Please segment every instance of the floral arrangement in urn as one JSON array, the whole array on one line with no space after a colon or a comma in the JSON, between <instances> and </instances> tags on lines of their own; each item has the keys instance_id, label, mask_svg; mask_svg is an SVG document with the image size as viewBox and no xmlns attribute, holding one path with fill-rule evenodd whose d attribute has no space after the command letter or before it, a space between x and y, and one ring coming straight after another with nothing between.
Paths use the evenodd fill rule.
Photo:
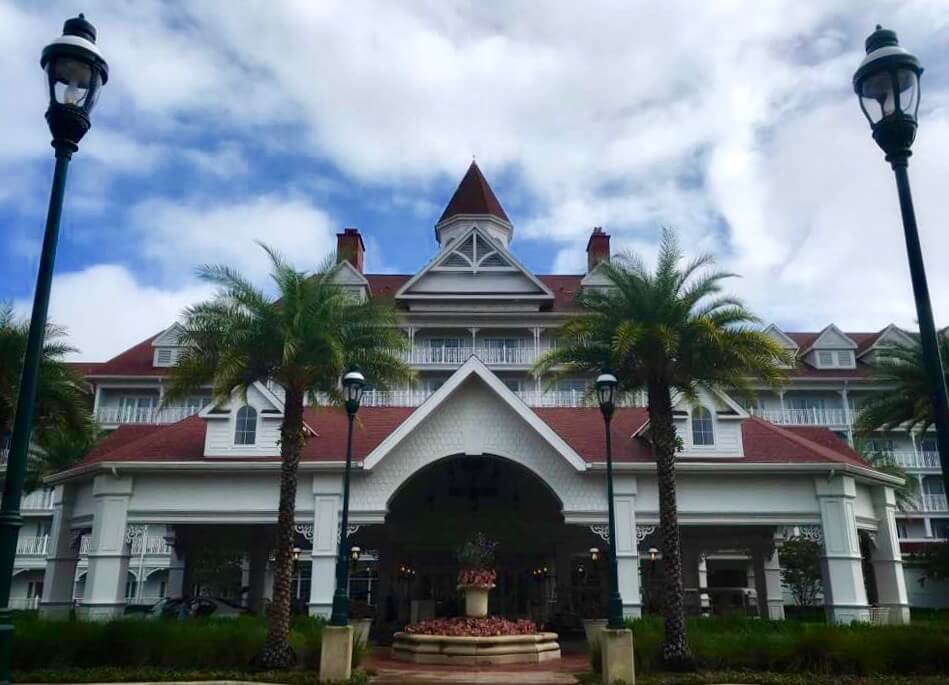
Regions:
<instances>
[{"instance_id":1,"label":"floral arrangement in urn","mask_svg":"<svg viewBox=\"0 0 949 685\"><path fill-rule=\"evenodd\" d=\"M482 532L478 532L469 540L464 543L456 552L456 558L459 564L458 585L463 586L493 587L496 580L496 573L493 568L497 543L489 540Z\"/></svg>"},{"instance_id":2,"label":"floral arrangement in urn","mask_svg":"<svg viewBox=\"0 0 949 685\"><path fill-rule=\"evenodd\" d=\"M495 587L496 573L494 568L496 542L491 541L481 532L477 532L473 538L465 542L455 553L460 566L458 577L458 588L463 591L465 600L465 616L470 617L482 618L488 615L488 592Z\"/></svg>"}]
</instances>

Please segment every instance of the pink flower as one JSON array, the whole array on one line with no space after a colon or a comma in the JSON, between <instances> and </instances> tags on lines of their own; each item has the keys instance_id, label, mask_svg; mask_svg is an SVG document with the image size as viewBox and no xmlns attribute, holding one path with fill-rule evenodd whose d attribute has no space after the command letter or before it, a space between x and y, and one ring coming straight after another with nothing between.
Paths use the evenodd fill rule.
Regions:
<instances>
[{"instance_id":1,"label":"pink flower","mask_svg":"<svg viewBox=\"0 0 949 685\"><path fill-rule=\"evenodd\" d=\"M458 584L464 586L470 586L489 587L494 585L496 580L496 573L494 570L470 568L466 568L461 570L458 575Z\"/></svg>"},{"instance_id":2,"label":"pink flower","mask_svg":"<svg viewBox=\"0 0 949 685\"><path fill-rule=\"evenodd\" d=\"M433 619L406 626L404 632L416 634L479 637L511 635L534 634L538 632L537 626L529 619L510 620L495 616L482 618L460 617Z\"/></svg>"}]
</instances>

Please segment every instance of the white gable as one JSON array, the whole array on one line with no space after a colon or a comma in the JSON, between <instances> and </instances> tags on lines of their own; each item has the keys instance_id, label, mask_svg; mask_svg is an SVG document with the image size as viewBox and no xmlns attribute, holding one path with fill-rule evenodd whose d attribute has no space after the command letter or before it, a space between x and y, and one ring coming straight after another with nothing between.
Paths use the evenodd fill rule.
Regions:
<instances>
[{"instance_id":1,"label":"white gable","mask_svg":"<svg viewBox=\"0 0 949 685\"><path fill-rule=\"evenodd\" d=\"M151 345L154 347L172 347L179 346L179 339L184 331L183 327L178 323L174 323L164 331L153 339Z\"/></svg>"},{"instance_id":2,"label":"white gable","mask_svg":"<svg viewBox=\"0 0 949 685\"><path fill-rule=\"evenodd\" d=\"M459 392L463 385L470 387L471 381L485 386L501 403L506 404L514 415L524 422L577 471L587 470L587 463L563 439L544 422L491 371L476 357L472 356L431 396L365 458L363 466L367 471L372 470L379 463L445 402ZM484 446L498 430L496 425L487 423L472 430L464 431L465 443L461 452L468 454L481 454L485 452Z\"/></svg>"},{"instance_id":3,"label":"white gable","mask_svg":"<svg viewBox=\"0 0 949 685\"><path fill-rule=\"evenodd\" d=\"M915 340L910 334L893 324L889 324L877 338L872 345L862 352L859 356L859 358L874 352L878 352L882 349L890 348L900 346L911 346L915 344Z\"/></svg>"},{"instance_id":4,"label":"white gable","mask_svg":"<svg viewBox=\"0 0 949 685\"><path fill-rule=\"evenodd\" d=\"M858 347L854 341L833 324L831 324L824 329L813 343L809 346L808 350L821 349L847 349L854 350Z\"/></svg>"},{"instance_id":5,"label":"white gable","mask_svg":"<svg viewBox=\"0 0 949 685\"><path fill-rule=\"evenodd\" d=\"M771 324L762 332L776 340L780 345L786 349L794 351L798 349L797 343L782 331L774 324Z\"/></svg>"},{"instance_id":6,"label":"white gable","mask_svg":"<svg viewBox=\"0 0 949 685\"><path fill-rule=\"evenodd\" d=\"M602 268L602 262L594 267L592 271L588 272L580 281L581 288L605 288L612 287L612 282L607 276Z\"/></svg>"},{"instance_id":7,"label":"white gable","mask_svg":"<svg viewBox=\"0 0 949 685\"><path fill-rule=\"evenodd\" d=\"M542 302L553 300L553 293L521 264L516 259L505 247L478 228L474 227L445 245L437 255L396 293L396 299L409 302L423 300L521 300Z\"/></svg>"},{"instance_id":8,"label":"white gable","mask_svg":"<svg viewBox=\"0 0 949 685\"><path fill-rule=\"evenodd\" d=\"M370 293L368 280L347 260L343 260L334 267L331 277L331 282L338 285L346 290L361 301L366 299Z\"/></svg>"}]
</instances>

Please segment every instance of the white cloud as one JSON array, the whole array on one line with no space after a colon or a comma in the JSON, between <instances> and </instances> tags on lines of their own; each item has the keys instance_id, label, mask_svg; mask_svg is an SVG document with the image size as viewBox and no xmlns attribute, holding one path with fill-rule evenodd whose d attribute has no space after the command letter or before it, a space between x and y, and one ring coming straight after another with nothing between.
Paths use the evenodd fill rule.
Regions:
<instances>
[{"instance_id":1,"label":"white cloud","mask_svg":"<svg viewBox=\"0 0 949 685\"><path fill-rule=\"evenodd\" d=\"M50 305L49 320L68 329L69 343L80 351L72 357L76 359L99 361L110 358L155 333L165 328L178 318L185 307L209 297L213 290L204 284L191 284L178 288L162 289L144 285L123 266L114 264L100 264L78 271L65 273L54 278ZM29 315L30 302L21 300L15 303L16 309L24 315Z\"/></svg>"},{"instance_id":2,"label":"white cloud","mask_svg":"<svg viewBox=\"0 0 949 685\"><path fill-rule=\"evenodd\" d=\"M269 260L264 251L255 245L253 241L260 241L275 249L289 259L295 268L307 270L318 267L335 248L335 231L332 221L324 211L301 198L264 195L232 203L189 202L181 203L163 199L148 200L137 207L131 212L144 257L158 264L164 275L166 283L179 283L193 275L195 267L201 264L226 264L239 270L257 283L266 284L269 272Z\"/></svg>"}]
</instances>

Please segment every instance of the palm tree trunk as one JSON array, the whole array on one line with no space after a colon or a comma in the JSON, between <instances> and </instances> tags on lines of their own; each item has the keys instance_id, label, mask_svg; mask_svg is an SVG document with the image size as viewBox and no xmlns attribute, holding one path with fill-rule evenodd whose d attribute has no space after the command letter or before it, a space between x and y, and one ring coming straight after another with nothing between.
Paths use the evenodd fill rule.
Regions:
<instances>
[{"instance_id":1,"label":"palm tree trunk","mask_svg":"<svg viewBox=\"0 0 949 685\"><path fill-rule=\"evenodd\" d=\"M259 666L267 669L288 668L296 665L296 656L289 643L292 579L295 506L297 483L297 474L303 442L303 392L287 387L285 402L285 414L281 429L281 477L272 598L268 614L268 632L264 648L257 660Z\"/></svg>"},{"instance_id":2,"label":"palm tree trunk","mask_svg":"<svg viewBox=\"0 0 949 685\"><path fill-rule=\"evenodd\" d=\"M691 656L687 640L681 562L680 536L677 513L675 459L677 444L669 386L660 382L651 382L647 388L650 429L657 466L657 473L661 543L662 547L665 636L662 654L666 667L677 670L691 667Z\"/></svg>"}]
</instances>

